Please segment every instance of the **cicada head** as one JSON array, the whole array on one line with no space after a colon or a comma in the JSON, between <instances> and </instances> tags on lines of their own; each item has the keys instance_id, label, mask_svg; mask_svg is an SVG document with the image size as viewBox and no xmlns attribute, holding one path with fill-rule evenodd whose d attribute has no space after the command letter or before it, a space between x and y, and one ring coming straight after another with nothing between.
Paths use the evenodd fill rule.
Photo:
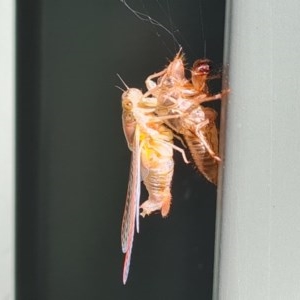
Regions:
<instances>
[{"instance_id":1,"label":"cicada head","mask_svg":"<svg viewBox=\"0 0 300 300\"><path fill-rule=\"evenodd\" d=\"M122 108L127 111L131 111L138 106L138 104L141 100L143 96L142 92L138 89L134 88L129 88L129 89L122 93Z\"/></svg>"},{"instance_id":2,"label":"cicada head","mask_svg":"<svg viewBox=\"0 0 300 300\"><path fill-rule=\"evenodd\" d=\"M194 62L194 63L191 71L192 75L197 76L203 75L201 76L207 75L210 73L211 69L211 61L207 59L199 59Z\"/></svg>"},{"instance_id":3,"label":"cicada head","mask_svg":"<svg viewBox=\"0 0 300 300\"><path fill-rule=\"evenodd\" d=\"M192 83L195 89L200 92L206 93L207 91L207 79L209 74L211 70L211 61L207 59L199 59L195 61L191 70L191 77Z\"/></svg>"}]
</instances>

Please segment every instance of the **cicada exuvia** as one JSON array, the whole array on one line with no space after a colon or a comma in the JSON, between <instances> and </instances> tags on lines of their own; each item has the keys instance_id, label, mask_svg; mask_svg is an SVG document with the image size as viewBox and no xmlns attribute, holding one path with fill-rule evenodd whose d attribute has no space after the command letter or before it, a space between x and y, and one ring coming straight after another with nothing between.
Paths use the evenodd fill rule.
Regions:
<instances>
[{"instance_id":1,"label":"cicada exuvia","mask_svg":"<svg viewBox=\"0 0 300 300\"><path fill-rule=\"evenodd\" d=\"M147 95L151 95L157 99L157 103L155 112L158 116L166 118L163 120L167 126L184 137L198 170L212 183L217 184L218 166L219 157L218 156L218 133L216 128L215 121L217 114L212 108L207 108L201 105L201 103L222 98L222 93L214 95L209 95L208 90L207 82L209 78L210 66L208 60L196 60L191 71L191 78L189 81L185 75L185 71L182 52L180 51L165 69L158 73L152 75L147 78L146 83L148 90ZM175 118L171 116L180 116Z\"/></svg>"}]
</instances>

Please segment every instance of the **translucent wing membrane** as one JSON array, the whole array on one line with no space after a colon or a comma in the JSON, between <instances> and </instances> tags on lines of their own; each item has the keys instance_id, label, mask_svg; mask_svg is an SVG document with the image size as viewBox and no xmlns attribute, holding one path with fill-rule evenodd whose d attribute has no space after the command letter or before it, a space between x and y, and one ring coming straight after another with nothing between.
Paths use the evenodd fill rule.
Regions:
<instances>
[{"instance_id":1,"label":"translucent wing membrane","mask_svg":"<svg viewBox=\"0 0 300 300\"><path fill-rule=\"evenodd\" d=\"M133 240L130 236L134 234L134 228L135 218L139 218L137 212L139 208L140 190L140 183L141 179L140 170L140 152L139 133L139 129L137 125L135 133L132 153L131 167L130 169L129 180L126 199L123 217L121 231L121 242L123 254L127 252ZM137 230L139 225L137 220Z\"/></svg>"},{"instance_id":2,"label":"translucent wing membrane","mask_svg":"<svg viewBox=\"0 0 300 300\"><path fill-rule=\"evenodd\" d=\"M137 230L139 230L139 210L140 188L141 179L140 170L140 135L139 126L137 125L135 131L132 152L132 157L129 182L124 212L122 224L121 236L122 252L126 253L124 262L123 273L123 283L126 283L129 271L132 249L134 237L135 225L135 219L136 223Z\"/></svg>"}]
</instances>

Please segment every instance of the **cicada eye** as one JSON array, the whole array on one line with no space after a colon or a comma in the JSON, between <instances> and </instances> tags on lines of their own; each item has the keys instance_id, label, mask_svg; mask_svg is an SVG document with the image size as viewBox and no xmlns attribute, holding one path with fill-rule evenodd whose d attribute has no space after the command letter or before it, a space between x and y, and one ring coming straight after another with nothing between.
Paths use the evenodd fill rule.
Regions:
<instances>
[{"instance_id":1,"label":"cicada eye","mask_svg":"<svg viewBox=\"0 0 300 300\"><path fill-rule=\"evenodd\" d=\"M122 107L126 110L132 110L133 105L131 101L127 99L124 99L122 102Z\"/></svg>"},{"instance_id":2,"label":"cicada eye","mask_svg":"<svg viewBox=\"0 0 300 300\"><path fill-rule=\"evenodd\" d=\"M197 59L193 65L193 72L199 75L203 74L204 75L208 74L210 72L211 68L211 62L209 60L205 59L203 60L199 59L198 61Z\"/></svg>"}]
</instances>

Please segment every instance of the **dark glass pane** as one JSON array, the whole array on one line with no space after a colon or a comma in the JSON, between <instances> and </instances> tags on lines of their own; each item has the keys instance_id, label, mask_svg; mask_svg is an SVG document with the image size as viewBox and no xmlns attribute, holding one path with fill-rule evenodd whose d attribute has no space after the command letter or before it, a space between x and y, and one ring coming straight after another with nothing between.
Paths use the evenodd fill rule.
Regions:
<instances>
[{"instance_id":1,"label":"dark glass pane","mask_svg":"<svg viewBox=\"0 0 300 300\"><path fill-rule=\"evenodd\" d=\"M118 72L130 87L144 88L144 79L154 72L161 70L176 53L172 37L148 23L140 21L119 1L33 0L18 1L17 38L18 49L17 58L17 187L17 300L148 299L211 299L212 289L216 188L209 183L190 165L185 165L180 154L175 153L175 172L172 189L173 201L169 217L163 220L158 214L141 220L141 233L135 237L130 275L126 287L122 283L122 270L123 258L120 245L120 228L127 186L130 159L121 124L121 92L114 85L122 85L116 75ZM151 2L130 1L130 5L149 14L170 29L178 29L181 33L176 35L184 49L189 67L195 59L204 55L204 46L201 22L203 22L206 42L206 56L215 61L217 66L222 67L224 15L225 0L180 1L169 1ZM202 10L203 21L201 21L200 6ZM147 196L143 192L141 201Z\"/></svg>"}]
</instances>

